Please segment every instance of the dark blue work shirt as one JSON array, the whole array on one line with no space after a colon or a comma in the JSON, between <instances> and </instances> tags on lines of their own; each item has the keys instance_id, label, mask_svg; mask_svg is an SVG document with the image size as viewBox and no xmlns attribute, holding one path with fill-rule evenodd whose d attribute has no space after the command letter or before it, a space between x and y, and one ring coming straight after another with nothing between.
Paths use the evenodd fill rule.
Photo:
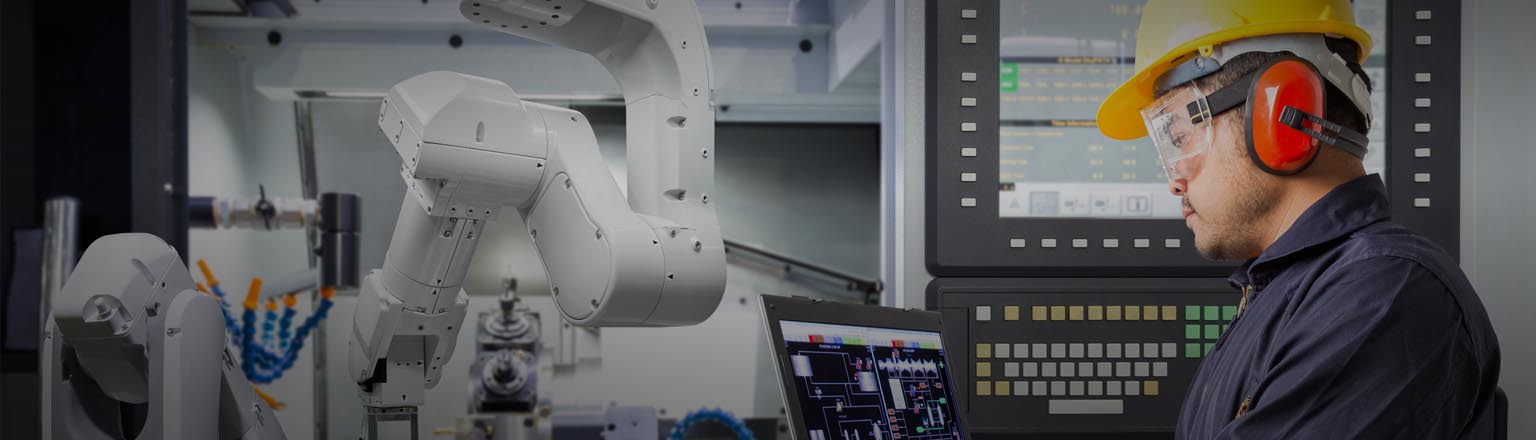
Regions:
<instances>
[{"instance_id":1,"label":"dark blue work shirt","mask_svg":"<svg viewBox=\"0 0 1536 440\"><path fill-rule=\"evenodd\" d=\"M1437 245L1390 221L1385 189L1378 175L1369 175L1338 186L1303 213L1283 236L1256 258L1242 265L1228 281L1246 292L1246 305L1203 362L1185 398L1178 425L1179 439L1491 438L1493 434L1493 404L1499 370L1499 348L1485 309L1454 259Z\"/></svg>"}]
</instances>

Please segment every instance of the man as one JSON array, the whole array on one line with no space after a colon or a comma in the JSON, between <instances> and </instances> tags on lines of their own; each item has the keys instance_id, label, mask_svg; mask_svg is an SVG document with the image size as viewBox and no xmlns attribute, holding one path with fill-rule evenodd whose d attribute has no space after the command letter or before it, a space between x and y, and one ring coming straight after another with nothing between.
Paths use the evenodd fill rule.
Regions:
<instances>
[{"instance_id":1,"label":"man","mask_svg":"<svg viewBox=\"0 0 1536 440\"><path fill-rule=\"evenodd\" d=\"M1136 74L1104 101L1097 117L1101 131L1114 139L1133 139L1150 134L1168 174L1170 192L1183 198L1185 219L1201 255L1214 260L1245 260L1229 281L1241 291L1240 314L1203 362L1187 394L1178 425L1179 438L1491 438L1494 395L1498 378L1499 350L1485 310L1453 258L1435 244L1390 221L1384 185L1378 175L1365 175L1362 164L1370 121L1369 82L1359 65L1371 48L1370 36L1355 25L1349 0L1150 0L1137 33Z\"/></svg>"}]
</instances>

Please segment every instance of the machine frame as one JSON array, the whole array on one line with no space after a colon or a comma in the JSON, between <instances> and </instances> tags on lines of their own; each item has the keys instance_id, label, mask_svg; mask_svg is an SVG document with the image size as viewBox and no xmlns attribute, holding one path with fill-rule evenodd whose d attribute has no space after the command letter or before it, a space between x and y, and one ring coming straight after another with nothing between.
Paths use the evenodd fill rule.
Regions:
<instances>
[{"instance_id":1,"label":"machine frame","mask_svg":"<svg viewBox=\"0 0 1536 440\"><path fill-rule=\"evenodd\" d=\"M1207 262L1195 252L1192 234L1178 219L1000 218L998 206L999 124L999 1L959 0L933 3L926 11L926 77L927 145L925 189L930 208L926 212L927 267L934 276L1091 276L1098 277L1159 276L1191 277L1227 275L1232 264ZM1395 220L1423 234L1456 255L1459 243L1460 113L1434 109L1459 108L1460 60L1460 2L1392 1L1387 4L1388 21L1386 46L1387 78L1387 110L1386 137L1387 182Z\"/></svg>"}]
</instances>

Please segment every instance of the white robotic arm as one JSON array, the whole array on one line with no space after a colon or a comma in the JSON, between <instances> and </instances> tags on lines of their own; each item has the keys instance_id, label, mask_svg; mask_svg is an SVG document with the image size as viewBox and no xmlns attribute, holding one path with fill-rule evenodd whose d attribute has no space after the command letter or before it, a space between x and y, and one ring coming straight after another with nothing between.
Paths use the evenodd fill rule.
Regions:
<instances>
[{"instance_id":1,"label":"white robotic arm","mask_svg":"<svg viewBox=\"0 0 1536 440\"><path fill-rule=\"evenodd\" d=\"M523 101L507 85L493 80L450 72L428 72L395 85L382 105L378 123L403 160L401 173L408 187L384 265L364 279L354 319L350 365L369 411L368 436L401 431L381 426L393 422L408 423L414 435L414 408L423 402L422 391L438 384L464 318L467 298L460 288L484 225L512 207L523 217L545 265L557 306L567 321L586 326L672 326L698 323L715 311L725 287L724 250L709 192L713 189L713 108L707 47L696 7L692 2L644 0L465 0L460 6L465 16L485 26L593 54L617 78L626 98L629 195L627 202L602 159L590 125L579 112Z\"/></svg>"}]
</instances>

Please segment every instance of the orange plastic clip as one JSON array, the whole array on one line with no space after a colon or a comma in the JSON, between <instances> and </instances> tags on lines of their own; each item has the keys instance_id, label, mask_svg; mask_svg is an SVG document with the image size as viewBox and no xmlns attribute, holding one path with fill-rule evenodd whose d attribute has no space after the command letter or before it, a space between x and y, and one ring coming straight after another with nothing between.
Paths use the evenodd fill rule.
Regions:
<instances>
[{"instance_id":1,"label":"orange plastic clip","mask_svg":"<svg viewBox=\"0 0 1536 440\"><path fill-rule=\"evenodd\" d=\"M255 310L258 305L258 296L263 280L256 276L252 281L245 300L243 304L244 308L248 310Z\"/></svg>"},{"instance_id":2,"label":"orange plastic clip","mask_svg":"<svg viewBox=\"0 0 1536 440\"><path fill-rule=\"evenodd\" d=\"M297 301L297 297L296 292L290 292L283 297L283 302L286 308L291 309L295 308Z\"/></svg>"},{"instance_id":3,"label":"orange plastic clip","mask_svg":"<svg viewBox=\"0 0 1536 440\"><path fill-rule=\"evenodd\" d=\"M276 311L278 307L278 303L276 298L269 298L266 302L266 311Z\"/></svg>"},{"instance_id":4,"label":"orange plastic clip","mask_svg":"<svg viewBox=\"0 0 1536 440\"><path fill-rule=\"evenodd\" d=\"M195 283L196 290L204 294L214 298L217 300L218 298L207 289L203 284L199 283Z\"/></svg>"},{"instance_id":5,"label":"orange plastic clip","mask_svg":"<svg viewBox=\"0 0 1536 440\"><path fill-rule=\"evenodd\" d=\"M319 289L321 294L324 299L330 299L334 296L335 290L335 286L324 286Z\"/></svg>"},{"instance_id":6,"label":"orange plastic clip","mask_svg":"<svg viewBox=\"0 0 1536 440\"><path fill-rule=\"evenodd\" d=\"M286 405L267 394L258 387L253 386L252 388L259 397L264 400L269 407L274 410L278 410L283 409Z\"/></svg>"}]
</instances>

